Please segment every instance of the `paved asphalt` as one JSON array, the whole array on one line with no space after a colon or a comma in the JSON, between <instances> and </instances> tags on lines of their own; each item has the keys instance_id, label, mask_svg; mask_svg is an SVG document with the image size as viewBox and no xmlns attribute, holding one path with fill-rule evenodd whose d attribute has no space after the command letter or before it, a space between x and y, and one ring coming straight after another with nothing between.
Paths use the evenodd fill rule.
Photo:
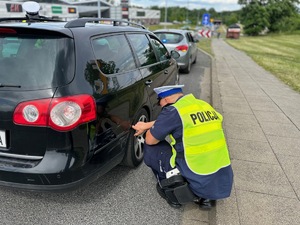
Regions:
<instances>
[{"instance_id":1,"label":"paved asphalt","mask_svg":"<svg viewBox=\"0 0 300 225\"><path fill-rule=\"evenodd\" d=\"M135 170L122 167L117 167L95 182L88 186L73 192L60 194L44 193L26 193L17 191L0 189L0 205L1 225L29 225L33 224L66 225L83 225L116 224L133 225L137 224L154 225L162 224L175 225L179 224L181 219L181 225L278 225L300 225L300 149L300 94L293 91L272 75L261 68L243 53L230 47L221 39L214 39L212 44L215 55L210 62L200 52L198 61L191 69L200 75L192 83L189 79L191 75L181 75L180 79L188 90L197 90L197 84L201 85L200 97L209 102L224 116L224 126L234 170L234 187L230 198L218 201L217 207L209 212L200 210L195 203L186 204L183 209L172 209L155 191L155 181L150 170L143 165Z\"/></svg>"},{"instance_id":2,"label":"paved asphalt","mask_svg":"<svg viewBox=\"0 0 300 225\"><path fill-rule=\"evenodd\" d=\"M212 62L211 80L212 104L224 117L224 128L228 144L235 177L231 197L218 201L217 206L214 210L207 212L199 212L195 205L186 205L182 222L183 225L206 224L231 225L300 225L300 99L300 94L292 90L274 76L259 66L244 53L229 46L221 39L213 39L212 44L214 55Z\"/></svg>"}]
</instances>

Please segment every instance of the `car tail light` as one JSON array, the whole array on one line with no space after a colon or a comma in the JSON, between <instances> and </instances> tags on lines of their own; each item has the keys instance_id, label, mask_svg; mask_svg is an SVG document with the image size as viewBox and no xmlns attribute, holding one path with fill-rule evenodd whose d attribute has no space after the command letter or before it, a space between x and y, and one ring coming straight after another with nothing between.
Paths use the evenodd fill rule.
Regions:
<instances>
[{"instance_id":1,"label":"car tail light","mask_svg":"<svg viewBox=\"0 0 300 225\"><path fill-rule=\"evenodd\" d=\"M181 46L177 46L175 49L175 50L184 52L188 51L188 45L179 45Z\"/></svg>"},{"instance_id":2,"label":"car tail light","mask_svg":"<svg viewBox=\"0 0 300 225\"><path fill-rule=\"evenodd\" d=\"M16 34L17 33L16 30L9 28L0 28L0 33L3 34Z\"/></svg>"},{"instance_id":3,"label":"car tail light","mask_svg":"<svg viewBox=\"0 0 300 225\"><path fill-rule=\"evenodd\" d=\"M68 131L73 129L79 125L96 119L96 109L95 102L92 96L88 95L78 95L74 96L71 96L59 98L44 99L24 102L20 103L16 108L14 112L13 119L14 123L20 125L31 126L35 126L50 127L55 130L62 131Z\"/></svg>"}]
</instances>

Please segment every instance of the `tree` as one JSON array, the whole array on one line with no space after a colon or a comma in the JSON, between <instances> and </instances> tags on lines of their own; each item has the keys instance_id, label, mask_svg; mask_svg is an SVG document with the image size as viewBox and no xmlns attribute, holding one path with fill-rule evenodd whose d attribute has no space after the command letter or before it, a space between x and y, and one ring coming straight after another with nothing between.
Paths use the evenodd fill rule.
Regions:
<instances>
[{"instance_id":1,"label":"tree","mask_svg":"<svg viewBox=\"0 0 300 225\"><path fill-rule=\"evenodd\" d=\"M242 22L244 26L244 32L249 35L254 36L258 35L270 25L268 21L268 14L266 9L263 5L262 6L258 0L253 0L248 4L244 7L242 9Z\"/></svg>"},{"instance_id":2,"label":"tree","mask_svg":"<svg viewBox=\"0 0 300 225\"><path fill-rule=\"evenodd\" d=\"M291 31L289 30L296 29L300 26L299 21L299 11L296 5L300 3L300 0L238 0L238 4L245 6L242 10L243 19L242 23L247 23L247 28L249 32L253 34L257 33L258 28L257 23L264 24L266 19L269 22L267 27L270 32ZM255 16L259 15L263 18L256 17L255 20L259 20L256 24L251 17L252 12L256 14L252 16Z\"/></svg>"},{"instance_id":3,"label":"tree","mask_svg":"<svg viewBox=\"0 0 300 225\"><path fill-rule=\"evenodd\" d=\"M225 23L229 26L229 25L238 23L239 19L238 21L238 17L237 13L231 13L227 18Z\"/></svg>"},{"instance_id":4,"label":"tree","mask_svg":"<svg viewBox=\"0 0 300 225\"><path fill-rule=\"evenodd\" d=\"M297 8L295 4L300 2L296 0L270 0L267 5L266 8L269 14L269 20L270 26L268 27L271 32L276 32L285 31L290 29L293 22L291 19L292 18L298 19L295 18L299 17Z\"/></svg>"},{"instance_id":5,"label":"tree","mask_svg":"<svg viewBox=\"0 0 300 225\"><path fill-rule=\"evenodd\" d=\"M268 1L269 0L257 0L259 1L255 0L238 0L238 4L243 5L247 5L252 3L253 2L258 2L262 5L266 5Z\"/></svg>"}]
</instances>

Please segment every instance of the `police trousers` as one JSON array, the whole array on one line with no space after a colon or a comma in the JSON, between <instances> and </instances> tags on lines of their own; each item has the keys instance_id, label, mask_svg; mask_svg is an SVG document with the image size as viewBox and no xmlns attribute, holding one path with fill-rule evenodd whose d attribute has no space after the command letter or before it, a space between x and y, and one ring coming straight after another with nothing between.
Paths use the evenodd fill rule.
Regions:
<instances>
[{"instance_id":1,"label":"police trousers","mask_svg":"<svg viewBox=\"0 0 300 225\"><path fill-rule=\"evenodd\" d=\"M167 172L173 169L172 168L170 164L170 159L172 155L172 149L170 145L167 141L160 141L158 144L154 145L147 145L145 142L144 149L144 161L147 166L151 168L153 172L158 179L160 181L164 179L166 179L166 172Z\"/></svg>"}]
</instances>

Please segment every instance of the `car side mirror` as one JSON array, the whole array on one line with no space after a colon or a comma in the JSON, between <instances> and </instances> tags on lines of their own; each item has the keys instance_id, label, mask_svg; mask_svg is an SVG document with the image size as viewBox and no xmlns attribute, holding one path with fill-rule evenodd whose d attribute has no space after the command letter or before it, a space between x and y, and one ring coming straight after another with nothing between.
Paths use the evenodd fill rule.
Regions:
<instances>
[{"instance_id":1,"label":"car side mirror","mask_svg":"<svg viewBox=\"0 0 300 225\"><path fill-rule=\"evenodd\" d=\"M180 55L176 50L173 50L169 53L171 53L171 57L175 59L177 59L181 56Z\"/></svg>"}]
</instances>

